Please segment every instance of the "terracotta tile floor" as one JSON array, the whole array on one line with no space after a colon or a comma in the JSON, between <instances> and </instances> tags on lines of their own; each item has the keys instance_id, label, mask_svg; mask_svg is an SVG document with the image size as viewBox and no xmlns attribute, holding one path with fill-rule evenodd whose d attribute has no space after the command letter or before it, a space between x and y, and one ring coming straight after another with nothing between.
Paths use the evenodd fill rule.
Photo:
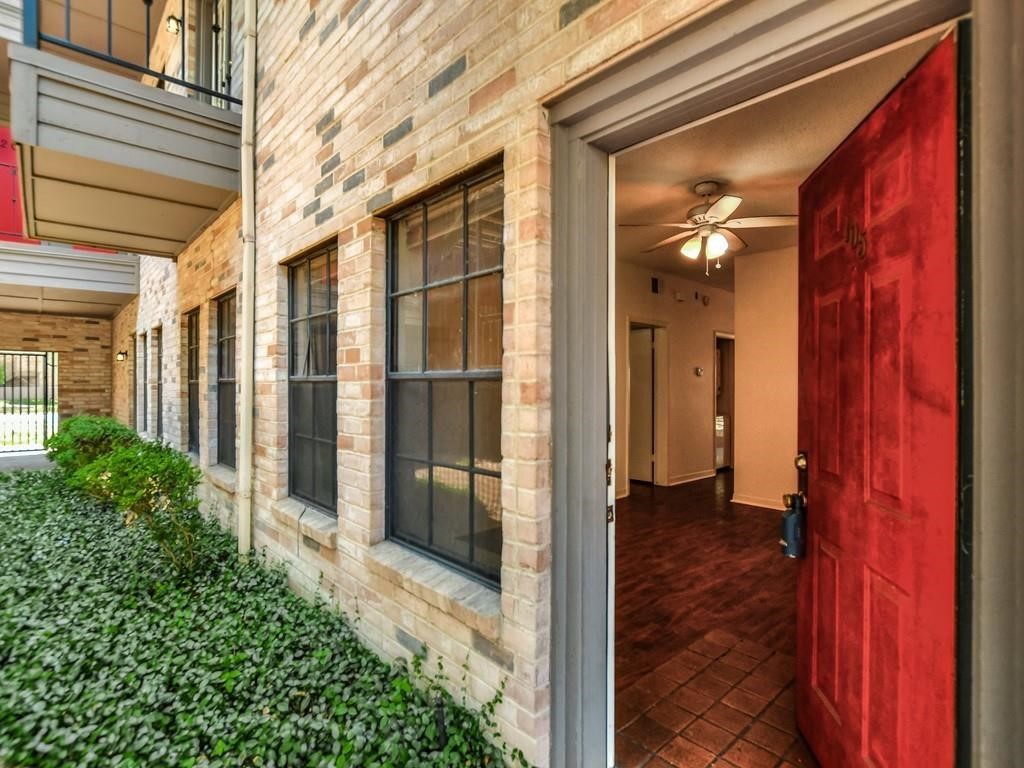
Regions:
<instances>
[{"instance_id":1,"label":"terracotta tile floor","mask_svg":"<svg viewBox=\"0 0 1024 768\"><path fill-rule=\"evenodd\" d=\"M792 711L795 639L795 565L778 554L778 513L731 503L732 477L728 472L711 479L669 488L633 485L631 496L617 504L616 753L618 768L685 768L711 765L744 768L818 766L798 736Z\"/></svg>"}]
</instances>

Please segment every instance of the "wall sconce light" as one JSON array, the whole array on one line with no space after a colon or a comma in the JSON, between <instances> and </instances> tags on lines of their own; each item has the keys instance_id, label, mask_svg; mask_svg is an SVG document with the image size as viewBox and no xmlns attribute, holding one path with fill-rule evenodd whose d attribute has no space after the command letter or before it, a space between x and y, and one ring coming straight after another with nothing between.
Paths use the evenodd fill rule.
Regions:
<instances>
[{"instance_id":1,"label":"wall sconce light","mask_svg":"<svg viewBox=\"0 0 1024 768\"><path fill-rule=\"evenodd\" d=\"M128 356L128 351L118 351L115 356L116 362L123 362L127 360Z\"/></svg>"},{"instance_id":2,"label":"wall sconce light","mask_svg":"<svg viewBox=\"0 0 1024 768\"><path fill-rule=\"evenodd\" d=\"M166 22L166 28L168 32L174 35L179 35L182 28L182 19L173 15L169 15Z\"/></svg>"}]
</instances>

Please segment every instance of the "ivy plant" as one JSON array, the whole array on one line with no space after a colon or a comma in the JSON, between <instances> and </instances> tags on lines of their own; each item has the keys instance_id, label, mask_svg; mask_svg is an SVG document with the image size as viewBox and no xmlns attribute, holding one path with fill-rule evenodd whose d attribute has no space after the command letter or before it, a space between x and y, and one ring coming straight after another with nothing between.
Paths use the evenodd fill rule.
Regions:
<instances>
[{"instance_id":1,"label":"ivy plant","mask_svg":"<svg viewBox=\"0 0 1024 768\"><path fill-rule=\"evenodd\" d=\"M204 566L194 578L183 579L144 526L124 524L116 505L70 488L65 471L0 475L0 727L0 764L9 768L159 768L236 768L240 766L336 768L483 768L524 761L503 748L494 730L496 701L475 712L410 666L385 662L362 645L347 618L324 606L303 600L288 589L284 570L267 567L260 557L237 558L233 539L199 517L195 532ZM110 498L134 498L130 490L108 480ZM115 472L113 458L102 471Z\"/></svg>"}]
</instances>

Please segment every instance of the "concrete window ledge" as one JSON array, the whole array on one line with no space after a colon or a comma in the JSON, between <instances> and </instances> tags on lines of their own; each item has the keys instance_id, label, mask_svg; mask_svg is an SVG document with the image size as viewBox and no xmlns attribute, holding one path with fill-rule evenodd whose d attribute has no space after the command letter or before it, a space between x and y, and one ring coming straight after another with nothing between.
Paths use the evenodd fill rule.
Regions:
<instances>
[{"instance_id":1,"label":"concrete window ledge","mask_svg":"<svg viewBox=\"0 0 1024 768\"><path fill-rule=\"evenodd\" d=\"M501 594L431 559L392 541L385 541L371 547L366 554L366 565L373 572L423 600L473 629L489 640L496 642L500 638L501 615Z\"/></svg>"},{"instance_id":2,"label":"concrete window ledge","mask_svg":"<svg viewBox=\"0 0 1024 768\"><path fill-rule=\"evenodd\" d=\"M300 535L313 541L321 548L332 550L336 550L338 521L335 517L292 498L288 497L273 502L271 506L272 513L279 522L297 531Z\"/></svg>"},{"instance_id":3,"label":"concrete window ledge","mask_svg":"<svg viewBox=\"0 0 1024 768\"><path fill-rule=\"evenodd\" d=\"M205 476L209 483L220 490L233 495L235 494L237 489L236 480L236 471L228 467L221 465L214 465L205 468Z\"/></svg>"}]
</instances>

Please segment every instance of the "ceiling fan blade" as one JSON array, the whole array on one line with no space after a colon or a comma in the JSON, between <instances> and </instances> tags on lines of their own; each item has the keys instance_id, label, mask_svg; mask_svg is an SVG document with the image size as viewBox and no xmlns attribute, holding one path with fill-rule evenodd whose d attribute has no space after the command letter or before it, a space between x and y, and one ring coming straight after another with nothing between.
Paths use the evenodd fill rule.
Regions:
<instances>
[{"instance_id":1,"label":"ceiling fan blade","mask_svg":"<svg viewBox=\"0 0 1024 768\"><path fill-rule=\"evenodd\" d=\"M779 215L775 216L764 216L735 219L719 224L720 227L729 228L754 228L783 227L796 226L798 222L798 216L794 215Z\"/></svg>"},{"instance_id":2,"label":"ceiling fan blade","mask_svg":"<svg viewBox=\"0 0 1024 768\"><path fill-rule=\"evenodd\" d=\"M644 252L650 252L664 246L688 237L694 234L696 230L688 230L673 235L644 250Z\"/></svg>"},{"instance_id":3,"label":"ceiling fan blade","mask_svg":"<svg viewBox=\"0 0 1024 768\"><path fill-rule=\"evenodd\" d=\"M745 248L747 244L736 234L728 230L722 229L718 229L717 231L721 232L728 242L729 244L729 254Z\"/></svg>"},{"instance_id":4,"label":"ceiling fan blade","mask_svg":"<svg viewBox=\"0 0 1024 768\"><path fill-rule=\"evenodd\" d=\"M687 222L662 222L660 223L618 223L617 226L624 227L665 227L688 228L693 226Z\"/></svg>"},{"instance_id":5,"label":"ceiling fan blade","mask_svg":"<svg viewBox=\"0 0 1024 768\"><path fill-rule=\"evenodd\" d=\"M724 195L712 204L705 214L706 217L722 222L730 216L738 207L742 202L743 198L733 195Z\"/></svg>"}]
</instances>

